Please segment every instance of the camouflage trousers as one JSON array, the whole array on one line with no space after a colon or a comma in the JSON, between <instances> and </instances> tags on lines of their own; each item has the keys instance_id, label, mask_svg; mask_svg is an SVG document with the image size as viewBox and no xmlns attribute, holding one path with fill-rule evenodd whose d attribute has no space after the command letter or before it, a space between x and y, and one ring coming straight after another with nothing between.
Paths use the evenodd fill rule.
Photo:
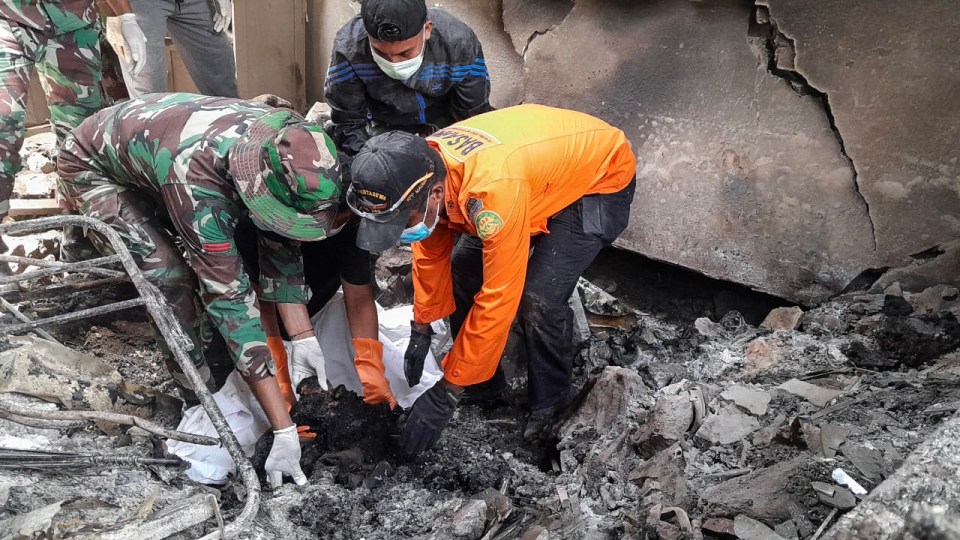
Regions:
<instances>
[{"instance_id":1,"label":"camouflage trousers","mask_svg":"<svg viewBox=\"0 0 960 540\"><path fill-rule=\"evenodd\" d=\"M58 184L66 201L78 206L79 213L103 221L119 234L145 277L160 290L186 333L193 343L193 348L188 354L208 386L212 389L213 380L203 352L205 343L211 339L211 328L203 313L196 290L198 281L183 255L162 206L142 191L122 186L100 183L90 185L60 181ZM176 361L168 354L167 366L174 379L187 389L191 386ZM90 233L88 237L102 255L114 254L110 244L98 235ZM159 339L161 347L166 348L164 341Z\"/></svg>"},{"instance_id":2,"label":"camouflage trousers","mask_svg":"<svg viewBox=\"0 0 960 540\"><path fill-rule=\"evenodd\" d=\"M96 25L57 35L15 24L0 18L0 220L8 213L15 175L21 168L20 150L24 140L24 124L30 79L35 69L38 73L50 112L50 118L59 143L86 118L103 107L103 97L101 86L101 58L99 44L100 33Z\"/></svg>"}]
</instances>

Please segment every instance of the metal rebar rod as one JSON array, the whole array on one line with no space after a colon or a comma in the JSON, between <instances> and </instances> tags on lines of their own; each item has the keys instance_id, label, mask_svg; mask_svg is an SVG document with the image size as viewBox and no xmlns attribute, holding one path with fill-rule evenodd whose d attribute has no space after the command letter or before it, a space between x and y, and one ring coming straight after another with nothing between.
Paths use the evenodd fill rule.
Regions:
<instances>
[{"instance_id":1,"label":"metal rebar rod","mask_svg":"<svg viewBox=\"0 0 960 540\"><path fill-rule=\"evenodd\" d=\"M50 267L17 275L7 276L0 277L0 285L15 283L37 279L66 272L74 272L115 263L120 262L122 256L118 254L73 263L65 264L55 267Z\"/></svg>"},{"instance_id":2,"label":"metal rebar rod","mask_svg":"<svg viewBox=\"0 0 960 540\"><path fill-rule=\"evenodd\" d=\"M34 321L28 317L17 309L14 305L10 303L4 298L0 297L0 305L21 322L30 323ZM47 332L40 328L36 328L34 331L43 338L62 345L62 343Z\"/></svg>"},{"instance_id":3,"label":"metal rebar rod","mask_svg":"<svg viewBox=\"0 0 960 540\"><path fill-rule=\"evenodd\" d=\"M124 278L119 278L109 277L105 278L73 283L64 283L37 289L29 290L16 290L6 291L0 290L0 295L8 294L10 301L27 301L48 298L52 296L60 297L93 289L100 289L118 286L132 286L132 282L123 274Z\"/></svg>"},{"instance_id":4,"label":"metal rebar rod","mask_svg":"<svg viewBox=\"0 0 960 540\"><path fill-rule=\"evenodd\" d=\"M0 335L17 334L43 326L68 323L85 318L145 305L147 301L141 297L129 300L123 301L51 317L18 324L8 325L0 325Z\"/></svg>"},{"instance_id":5,"label":"metal rebar rod","mask_svg":"<svg viewBox=\"0 0 960 540\"><path fill-rule=\"evenodd\" d=\"M103 221L83 216L62 215L53 217L0 225L0 234L23 233L72 225L86 227L93 230L108 241L140 294L146 301L146 307L180 367L190 383L220 438L221 444L226 448L237 468L245 489L244 505L237 517L220 532L221 537L235 537L246 531L260 509L261 485L250 461L246 456L224 416L187 353L193 344L185 334L158 290L146 280L118 233Z\"/></svg>"},{"instance_id":6,"label":"metal rebar rod","mask_svg":"<svg viewBox=\"0 0 960 540\"><path fill-rule=\"evenodd\" d=\"M61 268L69 264L58 261L54 261L9 255L0 255L0 262L5 263L14 263L45 268ZM87 268L84 272L111 277L117 277L128 278L125 272L100 268Z\"/></svg>"},{"instance_id":7,"label":"metal rebar rod","mask_svg":"<svg viewBox=\"0 0 960 540\"><path fill-rule=\"evenodd\" d=\"M77 429L85 427L87 423L83 421L63 421L45 420L36 418L22 417L4 411L0 411L0 418L26 426L41 429Z\"/></svg>"},{"instance_id":8,"label":"metal rebar rod","mask_svg":"<svg viewBox=\"0 0 960 540\"><path fill-rule=\"evenodd\" d=\"M0 411L22 417L37 418L47 420L69 421L74 420L86 420L95 421L100 420L118 424L138 427L149 432L163 437L201 445L217 445L221 442L216 438L200 435L181 432L169 429L148 420L135 416L113 412L101 411L55 410L37 410L0 400Z\"/></svg>"}]
</instances>

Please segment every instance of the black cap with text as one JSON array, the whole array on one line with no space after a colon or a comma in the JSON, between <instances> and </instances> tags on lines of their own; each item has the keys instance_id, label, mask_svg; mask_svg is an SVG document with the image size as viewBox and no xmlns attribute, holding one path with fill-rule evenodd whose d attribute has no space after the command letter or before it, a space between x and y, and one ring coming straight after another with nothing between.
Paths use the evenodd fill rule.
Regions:
<instances>
[{"instance_id":1,"label":"black cap with text","mask_svg":"<svg viewBox=\"0 0 960 540\"><path fill-rule=\"evenodd\" d=\"M364 0L361 9L361 14L366 31L370 37L378 40L392 42L401 41L412 38L421 32L427 20L427 9L424 0Z\"/></svg>"}]
</instances>

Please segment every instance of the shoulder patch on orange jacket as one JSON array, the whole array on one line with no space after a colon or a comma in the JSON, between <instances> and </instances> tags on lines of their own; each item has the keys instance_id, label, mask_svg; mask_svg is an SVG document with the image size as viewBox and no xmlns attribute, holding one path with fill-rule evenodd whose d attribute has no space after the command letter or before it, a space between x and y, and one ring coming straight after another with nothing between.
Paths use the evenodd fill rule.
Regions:
<instances>
[{"instance_id":1,"label":"shoulder patch on orange jacket","mask_svg":"<svg viewBox=\"0 0 960 540\"><path fill-rule=\"evenodd\" d=\"M478 236L483 240L489 239L496 235L499 231L503 229L503 222L500 216L495 212L491 210L485 210L478 213L474 219L474 223Z\"/></svg>"}]
</instances>

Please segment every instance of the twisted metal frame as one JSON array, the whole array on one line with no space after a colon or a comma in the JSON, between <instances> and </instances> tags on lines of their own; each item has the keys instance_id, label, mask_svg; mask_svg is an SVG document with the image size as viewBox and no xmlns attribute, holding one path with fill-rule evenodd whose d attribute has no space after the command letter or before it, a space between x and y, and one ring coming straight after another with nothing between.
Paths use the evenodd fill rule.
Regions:
<instances>
[{"instance_id":1,"label":"twisted metal frame","mask_svg":"<svg viewBox=\"0 0 960 540\"><path fill-rule=\"evenodd\" d=\"M165 299L157 288L146 280L118 233L100 220L79 215L62 215L0 225L0 234L9 235L27 234L70 226L83 227L95 231L109 243L115 255L73 263L53 263L49 261L1 255L0 262L17 262L42 268L19 275L0 277L0 285L22 282L62 273L79 271L108 276L126 275L137 289L139 298L114 303L57 316L9 325L0 325L0 336L22 333L40 327L59 324L139 306L145 307L183 372L189 381L220 438L220 442L227 450L236 465L246 491L244 507L234 521L209 537L236 537L247 529L260 508L261 488L258 477L222 413L188 355L193 345L180 326ZM120 262L126 274L99 267Z\"/></svg>"}]
</instances>

